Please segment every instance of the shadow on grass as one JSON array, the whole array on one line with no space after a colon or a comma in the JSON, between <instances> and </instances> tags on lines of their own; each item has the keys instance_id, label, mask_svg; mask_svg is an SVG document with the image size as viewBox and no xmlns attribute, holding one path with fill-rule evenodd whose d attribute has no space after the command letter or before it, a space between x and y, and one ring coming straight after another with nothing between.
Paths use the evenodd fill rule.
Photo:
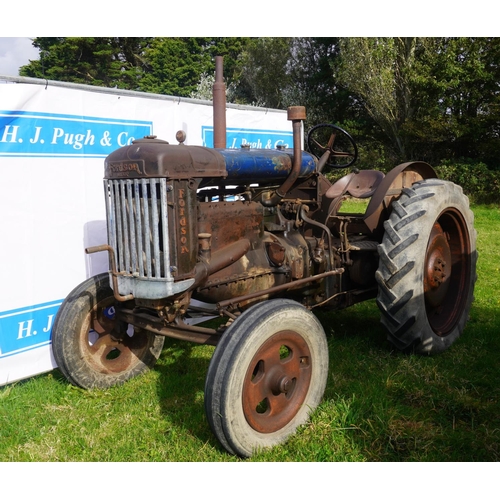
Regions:
<instances>
[{"instance_id":1,"label":"shadow on grass","mask_svg":"<svg viewBox=\"0 0 500 500\"><path fill-rule=\"evenodd\" d=\"M204 391L205 379L210 361L214 348L166 338L164 347L161 357L154 370L160 374L157 392L160 403L161 410L164 416L172 426L176 426L202 442L208 442L214 446L218 446L218 442L211 432L205 416L203 395Z\"/></svg>"},{"instance_id":2,"label":"shadow on grass","mask_svg":"<svg viewBox=\"0 0 500 500\"><path fill-rule=\"evenodd\" d=\"M214 349L207 346L201 346L166 338L161 358L153 370L160 374L157 392L163 415L171 425L191 435L202 443L207 442L216 449L224 453L226 452L212 433L205 415L203 393L210 360ZM364 352L380 351L387 355L388 349L383 328L379 325L379 314L375 304L357 305L355 310L347 310L332 312L320 311L316 314L323 325L328 338L330 349L331 367L337 366L329 375L329 381L325 393L324 401L337 399L338 386L336 385L338 370L336 358L345 352L348 359L355 358L359 361L365 356Z\"/></svg>"},{"instance_id":3,"label":"shadow on grass","mask_svg":"<svg viewBox=\"0 0 500 500\"><path fill-rule=\"evenodd\" d=\"M499 402L500 375L497 358L500 347L500 313L497 304L483 302L472 309L471 319L462 337L446 353L431 357L399 354L389 347L384 329L379 322L379 312L374 302L370 301L342 311L321 311L317 314L327 333L330 364L327 385L322 403L311 417L311 422L302 428L282 446L259 455L255 460L330 461L342 460L389 461L496 461L500 459L500 411ZM160 406L162 425L157 427L174 439L162 440L165 445L197 450L204 448L204 452L187 460L221 460L225 451L211 432L204 410L204 384L214 348L166 338L162 354L148 382L156 385L150 389L157 395ZM116 399L119 409L127 393L118 390L107 397ZM52 376L63 386L68 384L57 369ZM140 391L142 381L135 382Z\"/></svg>"},{"instance_id":4,"label":"shadow on grass","mask_svg":"<svg viewBox=\"0 0 500 500\"><path fill-rule=\"evenodd\" d=\"M367 303L339 313L328 313L322 323L329 326L330 371L323 406L334 405L336 401L348 407L349 419L339 419L334 427L351 427L348 433L351 446L360 451L364 459L372 461L497 461L500 457L500 375L496 354L500 348L500 340L497 334L500 324L499 307L488 307L484 303L473 306L470 320L462 336L444 353L434 356L425 356L402 354L393 350L385 340L385 329L375 323L379 311Z\"/></svg>"},{"instance_id":5,"label":"shadow on grass","mask_svg":"<svg viewBox=\"0 0 500 500\"><path fill-rule=\"evenodd\" d=\"M208 443L216 449L224 453L225 451L211 431L205 413L203 395L206 375L214 348L166 338L161 357L154 369L160 375L157 391L163 415L169 423L203 443ZM364 305L358 305L355 310L347 310L332 312L320 311L316 314L323 325L330 344L330 357L335 358L334 354L341 354L339 349L352 351L349 357L361 358L363 350L379 350L387 353L387 345L383 328L379 324L379 314L375 303ZM325 400L336 398L334 384L329 383L325 392ZM328 380L333 380L332 373ZM338 348L332 346L338 344Z\"/></svg>"}]
</instances>

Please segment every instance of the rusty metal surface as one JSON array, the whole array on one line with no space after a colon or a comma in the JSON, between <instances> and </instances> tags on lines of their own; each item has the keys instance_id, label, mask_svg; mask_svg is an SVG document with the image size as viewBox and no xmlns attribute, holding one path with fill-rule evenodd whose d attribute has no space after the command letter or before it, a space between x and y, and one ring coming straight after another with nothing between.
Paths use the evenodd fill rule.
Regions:
<instances>
[{"instance_id":1,"label":"rusty metal surface","mask_svg":"<svg viewBox=\"0 0 500 500\"><path fill-rule=\"evenodd\" d=\"M427 303L433 308L438 307L442 302L446 296L450 285L451 261L451 253L446 236L438 222L436 222L432 229L427 249L424 270L424 292Z\"/></svg>"},{"instance_id":2,"label":"rusty metal surface","mask_svg":"<svg viewBox=\"0 0 500 500\"><path fill-rule=\"evenodd\" d=\"M220 201L218 202L204 202L198 204L198 218L197 225L199 233L204 233L211 234L211 251L213 252L225 247L240 239L246 238L251 242L253 246L257 245L262 236L263 228L262 226L264 217L263 208L261 203L241 201Z\"/></svg>"},{"instance_id":3,"label":"rusty metal surface","mask_svg":"<svg viewBox=\"0 0 500 500\"><path fill-rule=\"evenodd\" d=\"M220 334L216 332L216 330L182 324L175 324L173 323L166 325L157 317L147 313L135 312L131 310L118 308L116 314L118 319L126 322L137 327L151 332L160 335L201 344L213 345L217 345L220 338Z\"/></svg>"},{"instance_id":4,"label":"rusty metal surface","mask_svg":"<svg viewBox=\"0 0 500 500\"><path fill-rule=\"evenodd\" d=\"M300 171L302 164L302 152L301 141L302 121L305 120L306 116L305 108L300 106L288 107L288 120L292 121L293 139L293 159L292 170L281 186L267 199L262 201L264 206L276 206L285 196L295 183L299 177Z\"/></svg>"},{"instance_id":5,"label":"rusty metal surface","mask_svg":"<svg viewBox=\"0 0 500 500\"><path fill-rule=\"evenodd\" d=\"M276 286L246 295L233 297L233 298L222 301L220 301L217 305L219 309L231 308L239 303L262 297L263 296L270 296L287 290L296 289L312 282L321 280L328 277L341 274L345 271L342 268L337 269L298 280L292 281Z\"/></svg>"},{"instance_id":6,"label":"rusty metal surface","mask_svg":"<svg viewBox=\"0 0 500 500\"><path fill-rule=\"evenodd\" d=\"M272 433L282 428L292 420L302 405L307 395L311 380L313 359L308 346L300 334L290 330L286 330L277 333L267 340L259 349L250 363L244 379L242 393L243 412L248 423L255 431L263 433Z\"/></svg>"},{"instance_id":7,"label":"rusty metal surface","mask_svg":"<svg viewBox=\"0 0 500 500\"><path fill-rule=\"evenodd\" d=\"M467 299L467 292L470 275L470 243L466 223L461 213L457 210L450 208L441 214L433 226L429 239L424 262L424 293L427 317L432 328L437 335L446 336L455 326L458 319L462 313Z\"/></svg>"},{"instance_id":8,"label":"rusty metal surface","mask_svg":"<svg viewBox=\"0 0 500 500\"><path fill-rule=\"evenodd\" d=\"M370 201L363 219L365 226L372 232L379 230L383 221L381 218L384 205L388 207L394 196L400 195L404 187L408 187L418 180L438 177L435 171L428 163L416 161L401 164L388 172L377 188ZM394 190L393 194L390 190Z\"/></svg>"},{"instance_id":9,"label":"rusty metal surface","mask_svg":"<svg viewBox=\"0 0 500 500\"><path fill-rule=\"evenodd\" d=\"M270 261L272 265L278 267L282 266L285 260L285 255L286 250L284 246L278 241L270 241L266 243L266 251Z\"/></svg>"},{"instance_id":10,"label":"rusty metal surface","mask_svg":"<svg viewBox=\"0 0 500 500\"><path fill-rule=\"evenodd\" d=\"M115 299L120 302L125 302L134 298L133 294L130 294L123 296L119 294L118 290L117 271L115 253L112 247L108 245L101 245L99 246L86 248L85 251L88 254L98 253L103 251L107 251L109 255L110 266L112 285L113 290Z\"/></svg>"},{"instance_id":11,"label":"rusty metal surface","mask_svg":"<svg viewBox=\"0 0 500 500\"><path fill-rule=\"evenodd\" d=\"M215 150L199 146L172 145L158 139L140 139L135 141L130 145L119 149L110 154L105 161L105 178L127 178L164 177L172 179L199 178L204 177L223 178L227 176L224 158Z\"/></svg>"},{"instance_id":12,"label":"rusty metal surface","mask_svg":"<svg viewBox=\"0 0 500 500\"><path fill-rule=\"evenodd\" d=\"M214 148L226 148L226 89L223 78L223 56L215 56L215 81L213 87L213 113L214 135Z\"/></svg>"},{"instance_id":13,"label":"rusty metal surface","mask_svg":"<svg viewBox=\"0 0 500 500\"><path fill-rule=\"evenodd\" d=\"M76 332L76 340L79 345L79 350L85 358L87 363L97 372L110 374L123 372L134 366L138 359L142 359L149 347L147 337L138 332L128 330L127 325L117 320L116 315L112 312L115 306L114 297L109 296L95 304L90 313L88 321L81 322L80 329Z\"/></svg>"},{"instance_id":14,"label":"rusty metal surface","mask_svg":"<svg viewBox=\"0 0 500 500\"><path fill-rule=\"evenodd\" d=\"M242 295L255 290L256 286L270 287L274 284L263 249L263 207L258 203L239 201L230 202L213 202L199 203L198 231L200 235L204 235L200 240L200 247L199 262L197 266L196 288L193 292L193 297L204 302L217 302L235 294Z\"/></svg>"},{"instance_id":15,"label":"rusty metal surface","mask_svg":"<svg viewBox=\"0 0 500 500\"><path fill-rule=\"evenodd\" d=\"M339 196L348 195L361 199L371 197L380 183L382 182L384 175L382 172L373 170L361 170L361 171L348 174L337 181L325 194L326 197L331 199L339 197Z\"/></svg>"},{"instance_id":16,"label":"rusty metal surface","mask_svg":"<svg viewBox=\"0 0 500 500\"><path fill-rule=\"evenodd\" d=\"M223 276L229 276L234 275L234 268L227 270L232 265L237 263L247 253L250 248L250 242L246 239L240 239L222 248L215 252L211 253L209 260L201 260L196 266L196 273L195 282L193 287L207 287L207 279L213 279L214 275Z\"/></svg>"}]
</instances>

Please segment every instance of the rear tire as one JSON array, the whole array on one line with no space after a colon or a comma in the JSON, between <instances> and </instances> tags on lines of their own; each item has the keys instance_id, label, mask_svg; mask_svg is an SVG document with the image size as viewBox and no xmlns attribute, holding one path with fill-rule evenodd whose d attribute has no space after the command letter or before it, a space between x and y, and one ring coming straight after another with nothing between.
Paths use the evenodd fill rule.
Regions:
<instances>
[{"instance_id":1,"label":"rear tire","mask_svg":"<svg viewBox=\"0 0 500 500\"><path fill-rule=\"evenodd\" d=\"M79 285L69 294L60 307L52 331L52 346L54 357L60 370L72 384L85 388L106 388L120 384L146 371L155 364L161 352L165 338L120 322L115 319L114 308L117 303L110 287L108 274L104 273L89 279Z\"/></svg>"},{"instance_id":2,"label":"rear tire","mask_svg":"<svg viewBox=\"0 0 500 500\"><path fill-rule=\"evenodd\" d=\"M436 179L429 179L415 183L411 188L404 189L400 198L393 202L391 215L384 225L385 232L382 243L378 248L380 259L376 277L379 287L377 302L382 314L381 321L388 330L388 340L400 351L412 351L422 354L434 354L447 350L461 334L466 324L473 299L473 292L476 279L476 232L473 226L474 215L469 208L468 198L463 194L461 187L450 182Z\"/></svg>"},{"instance_id":3,"label":"rear tire","mask_svg":"<svg viewBox=\"0 0 500 500\"><path fill-rule=\"evenodd\" d=\"M205 388L205 409L211 429L228 452L244 457L249 457L257 450L274 446L285 441L299 426L307 421L310 414L320 402L325 389L328 372L328 349L323 327L312 313L296 302L284 299L276 299L257 304L238 317L225 333L217 347L209 367Z\"/></svg>"}]
</instances>

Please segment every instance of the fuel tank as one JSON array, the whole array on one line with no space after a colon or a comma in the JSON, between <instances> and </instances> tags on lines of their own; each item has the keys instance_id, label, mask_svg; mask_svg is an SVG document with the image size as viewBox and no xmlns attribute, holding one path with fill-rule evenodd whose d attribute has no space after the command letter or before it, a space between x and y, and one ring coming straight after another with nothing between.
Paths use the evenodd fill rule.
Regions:
<instances>
[{"instance_id":1,"label":"fuel tank","mask_svg":"<svg viewBox=\"0 0 500 500\"><path fill-rule=\"evenodd\" d=\"M287 178L292 168L293 156L293 149L278 150L262 149L247 150L243 149L238 150L233 149L216 150L223 156L229 179L239 182L255 182L280 181ZM299 173L299 177L306 177L314 172L316 164L315 157L308 153L302 151L302 160Z\"/></svg>"}]
</instances>

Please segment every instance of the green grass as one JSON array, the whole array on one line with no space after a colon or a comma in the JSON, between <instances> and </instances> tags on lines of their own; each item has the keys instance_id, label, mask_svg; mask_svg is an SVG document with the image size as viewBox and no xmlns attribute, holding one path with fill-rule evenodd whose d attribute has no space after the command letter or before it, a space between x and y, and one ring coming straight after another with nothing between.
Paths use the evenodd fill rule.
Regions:
<instances>
[{"instance_id":1,"label":"green grass","mask_svg":"<svg viewBox=\"0 0 500 500\"><path fill-rule=\"evenodd\" d=\"M404 356L389 349L374 300L340 312L321 312L319 316L328 334L330 365L328 383L323 401L309 422L283 445L256 455L249 461L498 461L500 457L500 376L498 360L500 349L500 211L498 207L475 206L479 257L476 297L465 333L447 352L435 357ZM152 371L121 386L105 390L81 390L68 384L57 370L0 389L0 462L44 461L162 461L191 462L240 461L225 452L211 433L204 414L203 399L204 381L213 348L167 339L161 359Z\"/></svg>"}]
</instances>

